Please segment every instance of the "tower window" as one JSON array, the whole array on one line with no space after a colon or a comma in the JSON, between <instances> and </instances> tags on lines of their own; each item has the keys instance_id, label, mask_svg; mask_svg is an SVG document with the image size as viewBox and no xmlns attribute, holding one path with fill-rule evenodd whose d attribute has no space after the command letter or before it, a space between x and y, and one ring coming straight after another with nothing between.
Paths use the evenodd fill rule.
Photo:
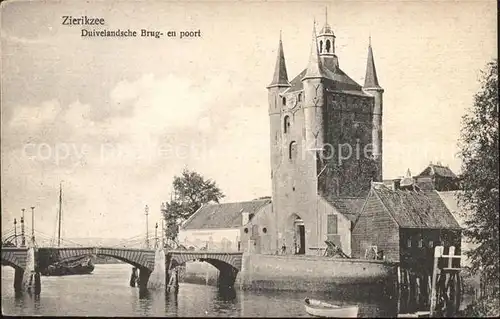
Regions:
<instances>
[{"instance_id":1,"label":"tower window","mask_svg":"<svg viewBox=\"0 0 500 319\"><path fill-rule=\"evenodd\" d=\"M322 53L323 45L323 41L320 41L320 53Z\"/></svg>"},{"instance_id":2,"label":"tower window","mask_svg":"<svg viewBox=\"0 0 500 319\"><path fill-rule=\"evenodd\" d=\"M288 115L284 117L284 132L285 134L289 132L290 128L290 118Z\"/></svg>"},{"instance_id":3,"label":"tower window","mask_svg":"<svg viewBox=\"0 0 500 319\"><path fill-rule=\"evenodd\" d=\"M299 93L298 96L298 101L300 102L302 99L302 93Z\"/></svg>"},{"instance_id":4,"label":"tower window","mask_svg":"<svg viewBox=\"0 0 500 319\"><path fill-rule=\"evenodd\" d=\"M286 105L286 99L284 96L282 99L282 104L285 105Z\"/></svg>"},{"instance_id":5,"label":"tower window","mask_svg":"<svg viewBox=\"0 0 500 319\"><path fill-rule=\"evenodd\" d=\"M296 158L297 154L297 143L294 141L292 141L289 146L289 158L290 160L294 160Z\"/></svg>"},{"instance_id":6,"label":"tower window","mask_svg":"<svg viewBox=\"0 0 500 319\"><path fill-rule=\"evenodd\" d=\"M326 43L326 48L325 46L326 52L330 53L328 52L330 52L331 44L330 40L327 40Z\"/></svg>"}]
</instances>

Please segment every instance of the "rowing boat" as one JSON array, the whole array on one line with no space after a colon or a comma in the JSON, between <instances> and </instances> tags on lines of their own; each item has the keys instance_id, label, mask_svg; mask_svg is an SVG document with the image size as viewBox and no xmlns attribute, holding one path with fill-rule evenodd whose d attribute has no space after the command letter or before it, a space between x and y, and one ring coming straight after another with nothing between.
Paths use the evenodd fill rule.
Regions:
<instances>
[{"instance_id":1,"label":"rowing boat","mask_svg":"<svg viewBox=\"0 0 500 319\"><path fill-rule=\"evenodd\" d=\"M318 300L306 298L305 301L305 309L308 314L319 317L349 317L347 318L357 317L358 313L358 306L341 306L335 305Z\"/></svg>"}]
</instances>

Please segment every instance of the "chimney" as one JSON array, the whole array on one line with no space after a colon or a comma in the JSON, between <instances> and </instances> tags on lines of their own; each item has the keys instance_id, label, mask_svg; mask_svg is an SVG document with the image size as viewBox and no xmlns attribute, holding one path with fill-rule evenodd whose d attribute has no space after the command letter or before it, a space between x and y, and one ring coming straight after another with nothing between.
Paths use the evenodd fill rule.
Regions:
<instances>
[{"instance_id":1,"label":"chimney","mask_svg":"<svg viewBox=\"0 0 500 319\"><path fill-rule=\"evenodd\" d=\"M242 226L246 225L249 221L249 213L242 210L241 212L242 216Z\"/></svg>"}]
</instances>

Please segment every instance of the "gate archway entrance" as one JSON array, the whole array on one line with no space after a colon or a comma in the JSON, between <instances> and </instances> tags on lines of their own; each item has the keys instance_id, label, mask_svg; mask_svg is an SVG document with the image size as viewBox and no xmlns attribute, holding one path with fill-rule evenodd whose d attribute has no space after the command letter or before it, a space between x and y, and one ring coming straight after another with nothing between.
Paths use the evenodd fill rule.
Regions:
<instances>
[{"instance_id":1,"label":"gate archway entrance","mask_svg":"<svg viewBox=\"0 0 500 319\"><path fill-rule=\"evenodd\" d=\"M291 249L292 253L297 255L301 255L305 254L306 250L305 233L305 227L304 222L300 216L296 214L292 214L288 220L289 229L291 230L292 240L292 244Z\"/></svg>"}]
</instances>

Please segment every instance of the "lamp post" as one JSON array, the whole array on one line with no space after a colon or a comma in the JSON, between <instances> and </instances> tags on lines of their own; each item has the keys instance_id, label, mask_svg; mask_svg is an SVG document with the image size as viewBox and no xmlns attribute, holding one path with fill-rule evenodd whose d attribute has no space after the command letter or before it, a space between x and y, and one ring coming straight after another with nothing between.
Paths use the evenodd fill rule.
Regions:
<instances>
[{"instance_id":1,"label":"lamp post","mask_svg":"<svg viewBox=\"0 0 500 319\"><path fill-rule=\"evenodd\" d=\"M17 221L15 217L14 219L14 243L17 248Z\"/></svg>"},{"instance_id":2,"label":"lamp post","mask_svg":"<svg viewBox=\"0 0 500 319\"><path fill-rule=\"evenodd\" d=\"M158 224L156 221L155 230L155 249L159 248L158 247L158 238L157 234L158 228Z\"/></svg>"},{"instance_id":3,"label":"lamp post","mask_svg":"<svg viewBox=\"0 0 500 319\"><path fill-rule=\"evenodd\" d=\"M147 204L145 207L146 223L146 247L148 250L150 246L149 243L149 239L148 222L148 216L149 208Z\"/></svg>"},{"instance_id":4,"label":"lamp post","mask_svg":"<svg viewBox=\"0 0 500 319\"><path fill-rule=\"evenodd\" d=\"M23 207L22 211L21 222L21 234L22 238L21 239L21 247L25 247L26 242L25 241L25 231L24 218L24 214L25 210Z\"/></svg>"},{"instance_id":5,"label":"lamp post","mask_svg":"<svg viewBox=\"0 0 500 319\"><path fill-rule=\"evenodd\" d=\"M162 216L161 222L162 228L161 226L162 237L161 235L162 248L165 248L165 221L164 216Z\"/></svg>"},{"instance_id":6,"label":"lamp post","mask_svg":"<svg viewBox=\"0 0 500 319\"><path fill-rule=\"evenodd\" d=\"M34 208L36 208L32 206L31 208L32 212L32 243L34 247L35 243L35 235L34 230L35 226L34 221Z\"/></svg>"}]
</instances>

